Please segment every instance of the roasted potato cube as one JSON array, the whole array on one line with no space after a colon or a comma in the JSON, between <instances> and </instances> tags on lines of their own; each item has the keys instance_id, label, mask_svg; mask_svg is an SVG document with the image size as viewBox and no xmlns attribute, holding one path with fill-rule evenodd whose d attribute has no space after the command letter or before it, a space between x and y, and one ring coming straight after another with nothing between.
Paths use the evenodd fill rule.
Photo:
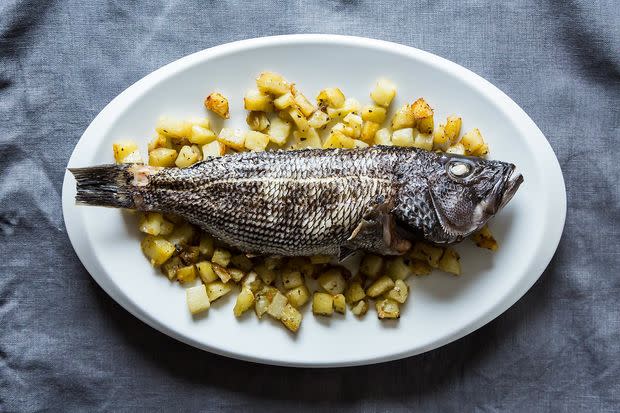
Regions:
<instances>
[{"instance_id":1,"label":"roasted potato cube","mask_svg":"<svg viewBox=\"0 0 620 413\"><path fill-rule=\"evenodd\" d=\"M479 129L475 128L474 129L464 134L460 141L460 143L464 146L466 154L472 154L484 144L484 141L481 134Z\"/></svg>"},{"instance_id":2,"label":"roasted potato cube","mask_svg":"<svg viewBox=\"0 0 620 413\"><path fill-rule=\"evenodd\" d=\"M485 143L482 145L472 153L472 156L484 157L488 154L489 150L489 146ZM128 158L125 158L125 163L132 163L136 162L139 163L141 162L140 158L135 158L136 160L133 159L134 154L138 154L139 157L139 152L136 151L131 154L126 157Z\"/></svg>"},{"instance_id":3,"label":"roasted potato cube","mask_svg":"<svg viewBox=\"0 0 620 413\"><path fill-rule=\"evenodd\" d=\"M436 246L431 245L423 242L417 242L412 249L410 255L412 258L417 259L426 260L431 267L436 268L438 267L438 263L443 253L443 248Z\"/></svg>"},{"instance_id":4,"label":"roasted potato cube","mask_svg":"<svg viewBox=\"0 0 620 413\"><path fill-rule=\"evenodd\" d=\"M376 309L378 314L378 318L383 319L396 319L400 317L400 311L398 303L395 300L388 298L384 299L376 301Z\"/></svg>"},{"instance_id":5,"label":"roasted potato cube","mask_svg":"<svg viewBox=\"0 0 620 413\"><path fill-rule=\"evenodd\" d=\"M218 92L213 92L208 95L204 102L205 107L219 116L224 119L229 119L229 106L228 99Z\"/></svg>"},{"instance_id":6,"label":"roasted potato cube","mask_svg":"<svg viewBox=\"0 0 620 413\"><path fill-rule=\"evenodd\" d=\"M291 92L287 92L273 101L275 108L279 110L283 110L290 107L296 107L294 98Z\"/></svg>"},{"instance_id":7,"label":"roasted potato cube","mask_svg":"<svg viewBox=\"0 0 620 413\"><path fill-rule=\"evenodd\" d=\"M346 311L346 300L344 295L342 294L335 294L333 298L333 302L334 310L339 313L344 314Z\"/></svg>"},{"instance_id":8,"label":"roasted potato cube","mask_svg":"<svg viewBox=\"0 0 620 413\"><path fill-rule=\"evenodd\" d=\"M347 136L339 131L332 131L326 140L323 144L323 149L334 148L342 148L351 149L355 147L355 140Z\"/></svg>"},{"instance_id":9,"label":"roasted potato cube","mask_svg":"<svg viewBox=\"0 0 620 413\"><path fill-rule=\"evenodd\" d=\"M276 277L276 273L274 269L272 269L268 268L265 264L261 264L257 266L254 269L257 273L263 282L268 285L272 284Z\"/></svg>"},{"instance_id":10,"label":"roasted potato cube","mask_svg":"<svg viewBox=\"0 0 620 413\"><path fill-rule=\"evenodd\" d=\"M283 294L278 291L272 299L270 304L267 309L267 313L274 318L279 320L282 316L284 308L287 304L287 298Z\"/></svg>"},{"instance_id":11,"label":"roasted potato cube","mask_svg":"<svg viewBox=\"0 0 620 413\"><path fill-rule=\"evenodd\" d=\"M339 88L326 88L321 91L316 98L318 106L321 107L339 108L343 106L345 102L345 96Z\"/></svg>"},{"instance_id":12,"label":"roasted potato cube","mask_svg":"<svg viewBox=\"0 0 620 413\"><path fill-rule=\"evenodd\" d=\"M282 274L282 281L284 288L289 289L301 286L304 281L302 276L299 271L285 270Z\"/></svg>"},{"instance_id":13,"label":"roasted potato cube","mask_svg":"<svg viewBox=\"0 0 620 413\"><path fill-rule=\"evenodd\" d=\"M367 300L362 299L358 302L351 308L351 312L358 317L366 314L369 308Z\"/></svg>"},{"instance_id":14,"label":"roasted potato cube","mask_svg":"<svg viewBox=\"0 0 620 413\"><path fill-rule=\"evenodd\" d=\"M415 137L413 128L405 128L399 129L394 131L391 139L393 145L398 146L406 147L415 146Z\"/></svg>"},{"instance_id":15,"label":"roasted potato cube","mask_svg":"<svg viewBox=\"0 0 620 413\"><path fill-rule=\"evenodd\" d=\"M295 103L304 116L309 117L316 111L316 106L309 101L303 94L298 91L293 87L291 89L293 93Z\"/></svg>"},{"instance_id":16,"label":"roasted potato cube","mask_svg":"<svg viewBox=\"0 0 620 413\"><path fill-rule=\"evenodd\" d=\"M297 308L299 308L305 304L308 300L310 295L308 288L303 284L299 286L294 288L293 288L286 292L286 296L290 304Z\"/></svg>"},{"instance_id":17,"label":"roasted potato cube","mask_svg":"<svg viewBox=\"0 0 620 413\"><path fill-rule=\"evenodd\" d=\"M387 275L394 280L400 279L403 280L407 278L412 274L410 266L411 262L411 258L399 256L392 259L388 261L386 271Z\"/></svg>"},{"instance_id":18,"label":"roasted potato cube","mask_svg":"<svg viewBox=\"0 0 620 413\"><path fill-rule=\"evenodd\" d=\"M369 144L363 141L358 139L354 139L354 148L366 148L370 146Z\"/></svg>"},{"instance_id":19,"label":"roasted potato cube","mask_svg":"<svg viewBox=\"0 0 620 413\"><path fill-rule=\"evenodd\" d=\"M186 145L181 148L181 149L175 162L176 166L180 168L185 168L191 166L199 160L199 157L190 146Z\"/></svg>"},{"instance_id":20,"label":"roasted potato cube","mask_svg":"<svg viewBox=\"0 0 620 413\"><path fill-rule=\"evenodd\" d=\"M199 250L200 254L204 256L209 258L213 255L214 249L214 241L212 237L207 234L202 234L200 239L199 246Z\"/></svg>"},{"instance_id":21,"label":"roasted potato cube","mask_svg":"<svg viewBox=\"0 0 620 413\"><path fill-rule=\"evenodd\" d=\"M186 300L188 307L189 311L193 314L197 314L206 310L210 308L210 302L208 294L205 286L201 284L197 286L186 289Z\"/></svg>"},{"instance_id":22,"label":"roasted potato cube","mask_svg":"<svg viewBox=\"0 0 620 413\"><path fill-rule=\"evenodd\" d=\"M128 155L138 150L138 145L134 141L128 140L124 140L122 141L114 142L113 147L114 159L118 164L127 162L124 162Z\"/></svg>"},{"instance_id":23,"label":"roasted potato cube","mask_svg":"<svg viewBox=\"0 0 620 413\"><path fill-rule=\"evenodd\" d=\"M366 294L370 297L374 298L379 296L392 289L394 285L394 281L388 276L382 276L371 284L366 291Z\"/></svg>"},{"instance_id":24,"label":"roasted potato cube","mask_svg":"<svg viewBox=\"0 0 620 413\"><path fill-rule=\"evenodd\" d=\"M232 288L230 284L226 284L220 281L216 281L206 285L207 294L211 303L230 292Z\"/></svg>"},{"instance_id":25,"label":"roasted potato cube","mask_svg":"<svg viewBox=\"0 0 620 413\"><path fill-rule=\"evenodd\" d=\"M171 138L165 136L160 134L157 134L156 136L152 138L152 140L148 142L148 152L151 152L153 150L161 147L170 149L172 144L171 143Z\"/></svg>"},{"instance_id":26,"label":"roasted potato cube","mask_svg":"<svg viewBox=\"0 0 620 413\"><path fill-rule=\"evenodd\" d=\"M366 295L361 283L356 281L351 283L346 289L345 294L346 301L352 304L366 297Z\"/></svg>"},{"instance_id":27,"label":"roasted potato cube","mask_svg":"<svg viewBox=\"0 0 620 413\"><path fill-rule=\"evenodd\" d=\"M182 120L167 116L163 116L158 119L155 129L159 134L170 138L177 139L187 138L191 135L192 123L186 120Z\"/></svg>"},{"instance_id":28,"label":"roasted potato cube","mask_svg":"<svg viewBox=\"0 0 620 413\"><path fill-rule=\"evenodd\" d=\"M352 138L359 138L361 134L362 127L363 121L360 116L353 113L349 113L344 117L343 121L346 126L343 131L344 134Z\"/></svg>"},{"instance_id":29,"label":"roasted potato cube","mask_svg":"<svg viewBox=\"0 0 620 413\"><path fill-rule=\"evenodd\" d=\"M455 275L460 275L461 271L460 262L459 263L460 258L459 254L451 248L446 248L441 258L438 263L438 268L445 272L451 273Z\"/></svg>"},{"instance_id":30,"label":"roasted potato cube","mask_svg":"<svg viewBox=\"0 0 620 413\"><path fill-rule=\"evenodd\" d=\"M333 314L333 295L326 293L319 292L315 292L313 295L312 308L313 314L317 315L330 316Z\"/></svg>"},{"instance_id":31,"label":"roasted potato cube","mask_svg":"<svg viewBox=\"0 0 620 413\"><path fill-rule=\"evenodd\" d=\"M246 122L251 129L253 130L262 132L267 130L270 126L270 122L265 112L257 111L250 111L246 119Z\"/></svg>"},{"instance_id":32,"label":"roasted potato cube","mask_svg":"<svg viewBox=\"0 0 620 413\"><path fill-rule=\"evenodd\" d=\"M356 99L352 98L347 98L342 106L338 108L327 107L326 111L329 116L332 120L343 118L347 115L351 113L358 114L361 112L361 106L360 102Z\"/></svg>"},{"instance_id":33,"label":"roasted potato cube","mask_svg":"<svg viewBox=\"0 0 620 413\"><path fill-rule=\"evenodd\" d=\"M332 268L323 273L318 279L319 285L326 291L334 295L342 293L344 291L346 284L342 271L338 268Z\"/></svg>"},{"instance_id":34,"label":"roasted potato cube","mask_svg":"<svg viewBox=\"0 0 620 413\"><path fill-rule=\"evenodd\" d=\"M360 265L360 272L367 277L372 279L377 278L383 267L383 258L377 255L371 254L366 254L363 258Z\"/></svg>"},{"instance_id":35,"label":"roasted potato cube","mask_svg":"<svg viewBox=\"0 0 620 413\"><path fill-rule=\"evenodd\" d=\"M461 155L465 155L465 147L460 143L456 143L448 148L446 151L446 153Z\"/></svg>"},{"instance_id":36,"label":"roasted potato cube","mask_svg":"<svg viewBox=\"0 0 620 413\"><path fill-rule=\"evenodd\" d=\"M213 142L216 138L215 133L211 130L197 125L192 126L191 134L188 138L189 142L200 145L204 145Z\"/></svg>"},{"instance_id":37,"label":"roasted potato cube","mask_svg":"<svg viewBox=\"0 0 620 413\"><path fill-rule=\"evenodd\" d=\"M433 134L433 149L441 150L442 151L446 151L450 145L450 141L445 132L445 125L440 124L437 128L434 129Z\"/></svg>"},{"instance_id":38,"label":"roasted potato cube","mask_svg":"<svg viewBox=\"0 0 620 413\"><path fill-rule=\"evenodd\" d=\"M448 116L446 123L444 128L446 137L449 142L449 145L453 145L457 142L460 135L462 121L460 117L454 116Z\"/></svg>"},{"instance_id":39,"label":"roasted potato cube","mask_svg":"<svg viewBox=\"0 0 620 413\"><path fill-rule=\"evenodd\" d=\"M191 242L195 235L194 228L190 223L184 223L179 225L174 228L173 232L166 237L175 247L183 247L187 246Z\"/></svg>"},{"instance_id":40,"label":"roasted potato cube","mask_svg":"<svg viewBox=\"0 0 620 413\"><path fill-rule=\"evenodd\" d=\"M433 146L433 136L429 134L418 133L415 138L413 146L422 149L429 151L432 150Z\"/></svg>"},{"instance_id":41,"label":"roasted potato cube","mask_svg":"<svg viewBox=\"0 0 620 413\"><path fill-rule=\"evenodd\" d=\"M207 261L202 261L195 264L198 271L199 276L205 284L212 283L218 279L218 275L214 271L211 262Z\"/></svg>"},{"instance_id":42,"label":"roasted potato cube","mask_svg":"<svg viewBox=\"0 0 620 413\"><path fill-rule=\"evenodd\" d=\"M293 146L294 149L315 148L322 148L321 140L319 135L314 128L310 128L304 133L297 131L293 131L293 136L295 140L295 144Z\"/></svg>"},{"instance_id":43,"label":"roasted potato cube","mask_svg":"<svg viewBox=\"0 0 620 413\"><path fill-rule=\"evenodd\" d=\"M236 150L240 151L244 149L245 136L245 132L240 129L222 128L218 137L217 136L217 140L223 144Z\"/></svg>"},{"instance_id":44,"label":"roasted potato cube","mask_svg":"<svg viewBox=\"0 0 620 413\"><path fill-rule=\"evenodd\" d=\"M241 291L237 297L233 310L235 317L239 317L253 306L255 298L253 293L250 289L243 287Z\"/></svg>"},{"instance_id":45,"label":"roasted potato cube","mask_svg":"<svg viewBox=\"0 0 620 413\"><path fill-rule=\"evenodd\" d=\"M424 275L428 275L432 272L432 267L430 266L426 260L412 259L410 264L410 268L413 275L419 276Z\"/></svg>"},{"instance_id":46,"label":"roasted potato cube","mask_svg":"<svg viewBox=\"0 0 620 413\"><path fill-rule=\"evenodd\" d=\"M211 261L215 264L221 265L223 267L227 267L230 262L231 258L231 253L228 251L223 249L217 248L214 251Z\"/></svg>"},{"instance_id":47,"label":"roasted potato cube","mask_svg":"<svg viewBox=\"0 0 620 413\"><path fill-rule=\"evenodd\" d=\"M389 129L387 128L382 128L384 129L380 129L375 133L374 142L377 145L381 145L390 146L392 145L391 136L392 135Z\"/></svg>"},{"instance_id":48,"label":"roasted potato cube","mask_svg":"<svg viewBox=\"0 0 620 413\"><path fill-rule=\"evenodd\" d=\"M253 265L252 261L245 255L243 254L239 254L232 257L230 263L234 266L246 272L250 271L252 269Z\"/></svg>"},{"instance_id":49,"label":"roasted potato cube","mask_svg":"<svg viewBox=\"0 0 620 413\"><path fill-rule=\"evenodd\" d=\"M152 166L166 167L170 167L174 166L177 158L177 151L173 149L163 148L158 148L149 152L149 165Z\"/></svg>"},{"instance_id":50,"label":"roasted potato cube","mask_svg":"<svg viewBox=\"0 0 620 413\"><path fill-rule=\"evenodd\" d=\"M307 120L298 108L294 107L287 109L290 117L297 127L300 132L306 133L309 127Z\"/></svg>"},{"instance_id":51,"label":"roasted potato cube","mask_svg":"<svg viewBox=\"0 0 620 413\"><path fill-rule=\"evenodd\" d=\"M245 137L244 144L247 149L258 152L265 150L270 141L270 137L263 133L255 131L245 131Z\"/></svg>"},{"instance_id":52,"label":"roasted potato cube","mask_svg":"<svg viewBox=\"0 0 620 413\"><path fill-rule=\"evenodd\" d=\"M212 268L215 273L223 283L227 283L231 278L231 276L228 270L224 267L220 265L213 263L212 264Z\"/></svg>"},{"instance_id":53,"label":"roasted potato cube","mask_svg":"<svg viewBox=\"0 0 620 413\"><path fill-rule=\"evenodd\" d=\"M263 296L265 296L269 301L269 303L271 303L276 295L276 294L280 293L278 289L272 286L268 285L264 285L258 293L258 295Z\"/></svg>"},{"instance_id":54,"label":"roasted potato cube","mask_svg":"<svg viewBox=\"0 0 620 413\"><path fill-rule=\"evenodd\" d=\"M161 229L164 219L161 213L153 212L145 212L140 215L138 227L139 231L147 234L154 235L160 235Z\"/></svg>"},{"instance_id":55,"label":"roasted potato cube","mask_svg":"<svg viewBox=\"0 0 620 413\"><path fill-rule=\"evenodd\" d=\"M271 121L270 125L268 129L268 134L272 142L280 146L285 144L290 134L291 130L291 123L282 119L278 117L274 117Z\"/></svg>"},{"instance_id":56,"label":"roasted potato cube","mask_svg":"<svg viewBox=\"0 0 620 413\"><path fill-rule=\"evenodd\" d=\"M487 225L484 225L479 231L473 234L471 238L475 243L479 247L488 249L495 252L498 248L498 244Z\"/></svg>"},{"instance_id":57,"label":"roasted potato cube","mask_svg":"<svg viewBox=\"0 0 620 413\"><path fill-rule=\"evenodd\" d=\"M246 110L253 111L269 112L273 110L272 98L269 94L263 93L258 90L249 90L244 97L244 107Z\"/></svg>"},{"instance_id":58,"label":"roasted potato cube","mask_svg":"<svg viewBox=\"0 0 620 413\"><path fill-rule=\"evenodd\" d=\"M184 283L190 283L196 280L196 270L193 264L188 266L185 266L177 269L176 273L176 277L179 282Z\"/></svg>"},{"instance_id":59,"label":"roasted potato cube","mask_svg":"<svg viewBox=\"0 0 620 413\"><path fill-rule=\"evenodd\" d=\"M387 113L386 109L384 107L373 105L365 105L362 109L361 114L362 120L367 121L374 122L380 124L385 121Z\"/></svg>"},{"instance_id":60,"label":"roasted potato cube","mask_svg":"<svg viewBox=\"0 0 620 413\"><path fill-rule=\"evenodd\" d=\"M179 256L173 256L162 264L160 268L161 270L167 277L170 281L175 280L177 275L177 270L183 266L184 266L183 262Z\"/></svg>"},{"instance_id":61,"label":"roasted potato cube","mask_svg":"<svg viewBox=\"0 0 620 413\"><path fill-rule=\"evenodd\" d=\"M374 88L370 94L370 96L376 104L384 107L388 107L392 101L396 94L396 86L390 80L383 78L379 78Z\"/></svg>"},{"instance_id":62,"label":"roasted potato cube","mask_svg":"<svg viewBox=\"0 0 620 413\"><path fill-rule=\"evenodd\" d=\"M172 256L175 251L175 246L167 240L159 236L154 236L148 235L141 241L141 246L144 254L149 258L152 265L158 266L162 264Z\"/></svg>"},{"instance_id":63,"label":"roasted potato cube","mask_svg":"<svg viewBox=\"0 0 620 413\"><path fill-rule=\"evenodd\" d=\"M402 279L397 279L394 286L387 294L387 298L392 299L401 304L405 303L408 297L409 289L406 283Z\"/></svg>"},{"instance_id":64,"label":"roasted potato cube","mask_svg":"<svg viewBox=\"0 0 620 413\"><path fill-rule=\"evenodd\" d=\"M365 121L363 124L360 136L361 140L367 143L372 143L378 130L380 129L380 124L370 121Z\"/></svg>"},{"instance_id":65,"label":"roasted potato cube","mask_svg":"<svg viewBox=\"0 0 620 413\"><path fill-rule=\"evenodd\" d=\"M297 332L300 326L302 319L302 314L295 308L288 303L284 308L282 312L280 320L289 330L293 332Z\"/></svg>"},{"instance_id":66,"label":"roasted potato cube","mask_svg":"<svg viewBox=\"0 0 620 413\"><path fill-rule=\"evenodd\" d=\"M413 128L415 125L415 118L411 106L407 104L405 104L393 115L391 123L392 129L395 131L399 129L408 128Z\"/></svg>"},{"instance_id":67,"label":"roasted potato cube","mask_svg":"<svg viewBox=\"0 0 620 413\"><path fill-rule=\"evenodd\" d=\"M321 128L327 124L330 120L329 116L325 112L317 110L308 118L308 125L313 128L317 129Z\"/></svg>"},{"instance_id":68,"label":"roasted potato cube","mask_svg":"<svg viewBox=\"0 0 620 413\"><path fill-rule=\"evenodd\" d=\"M417 128L420 132L424 134L428 134L432 133L434 125L433 114L433 110L423 98L418 98L411 106L411 110L415 119Z\"/></svg>"},{"instance_id":69,"label":"roasted potato cube","mask_svg":"<svg viewBox=\"0 0 620 413\"><path fill-rule=\"evenodd\" d=\"M256 80L257 87L262 93L269 94L276 96L282 95L290 91L290 84L279 74L272 72L262 72Z\"/></svg>"},{"instance_id":70,"label":"roasted potato cube","mask_svg":"<svg viewBox=\"0 0 620 413\"><path fill-rule=\"evenodd\" d=\"M248 288L249 289L256 295L263 285L262 280L259 278L257 273L253 271L252 271L248 273L248 274L243 280L242 284L244 288Z\"/></svg>"},{"instance_id":71,"label":"roasted potato cube","mask_svg":"<svg viewBox=\"0 0 620 413\"><path fill-rule=\"evenodd\" d=\"M255 312L259 319L266 313L268 308L270 304L270 302L266 296L258 296L255 300Z\"/></svg>"},{"instance_id":72,"label":"roasted potato cube","mask_svg":"<svg viewBox=\"0 0 620 413\"><path fill-rule=\"evenodd\" d=\"M231 278L234 282L238 283L246 276L245 272L240 269L236 268L228 268L225 270L227 270Z\"/></svg>"},{"instance_id":73,"label":"roasted potato cube","mask_svg":"<svg viewBox=\"0 0 620 413\"><path fill-rule=\"evenodd\" d=\"M203 160L209 157L216 157L223 156L226 151L226 145L216 140L208 144L202 145Z\"/></svg>"}]
</instances>

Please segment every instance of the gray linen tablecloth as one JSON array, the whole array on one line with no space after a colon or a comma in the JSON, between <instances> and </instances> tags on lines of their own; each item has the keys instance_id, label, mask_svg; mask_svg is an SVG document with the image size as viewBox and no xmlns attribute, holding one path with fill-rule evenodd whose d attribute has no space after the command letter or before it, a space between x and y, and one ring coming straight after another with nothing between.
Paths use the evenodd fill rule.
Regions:
<instances>
[{"instance_id":1,"label":"gray linen tablecloth","mask_svg":"<svg viewBox=\"0 0 620 413\"><path fill-rule=\"evenodd\" d=\"M463 2L459 5L436 1L420 4L381 1L209 2L162 1L140 2L26 1L4 0L0 2L0 235L2 250L0 269L0 411L301 411L325 408L344 411L618 411L620 407L620 228L620 201L618 156L620 113L620 5L616 2ZM513 308L482 329L452 344L420 356L375 366L320 370L269 367L219 357L181 344L140 322L114 302L95 284L72 250L62 221L60 194L65 165L78 138L97 113L116 95L149 72L187 54L226 42L258 36L313 32L359 35L393 41L427 50L464 65L494 83L520 104L546 134L560 161L567 184L569 208L565 231L555 258L536 285Z\"/></svg>"}]
</instances>

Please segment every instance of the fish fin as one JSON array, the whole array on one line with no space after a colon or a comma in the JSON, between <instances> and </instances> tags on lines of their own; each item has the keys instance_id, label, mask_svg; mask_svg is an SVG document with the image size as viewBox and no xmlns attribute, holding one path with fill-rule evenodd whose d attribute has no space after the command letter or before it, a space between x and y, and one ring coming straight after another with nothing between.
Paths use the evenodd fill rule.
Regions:
<instances>
[{"instance_id":1,"label":"fish fin","mask_svg":"<svg viewBox=\"0 0 620 413\"><path fill-rule=\"evenodd\" d=\"M356 253L356 250L350 248L345 246L341 246L339 250L338 259L339 263L343 261L352 255Z\"/></svg>"},{"instance_id":2,"label":"fish fin","mask_svg":"<svg viewBox=\"0 0 620 413\"><path fill-rule=\"evenodd\" d=\"M131 182L133 175L129 170L130 164L122 164L120 165L104 165L92 167L78 168L69 168L69 171L74 175L77 185L76 202L80 204L124 208L136 208L133 196L133 192Z\"/></svg>"}]
</instances>

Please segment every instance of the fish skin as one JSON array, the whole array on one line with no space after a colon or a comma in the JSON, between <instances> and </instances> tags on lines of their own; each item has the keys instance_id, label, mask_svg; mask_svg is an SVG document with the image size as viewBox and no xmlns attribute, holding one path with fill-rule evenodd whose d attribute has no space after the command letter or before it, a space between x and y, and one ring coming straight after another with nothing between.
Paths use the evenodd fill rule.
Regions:
<instances>
[{"instance_id":1,"label":"fish skin","mask_svg":"<svg viewBox=\"0 0 620 413\"><path fill-rule=\"evenodd\" d=\"M102 201L88 195L98 195L98 185L108 191L111 183L101 184L102 176L111 173L103 167L84 168L73 171L78 181L78 202L178 214L214 236L246 253L266 255L303 256L322 254L337 255L343 250L364 250L386 255L403 253L409 246L409 240L422 239L437 243L450 243L459 241L476 227L480 227L490 216L485 216L473 222L471 216L479 213L479 200L485 199L485 208L492 200L488 192L497 189L515 167L511 164L435 153L413 148L375 146L370 148L317 150L250 152L207 159L188 168L154 168L146 166L124 166L123 179L116 179L117 189L111 194L115 199ZM455 161L467 163L476 173L469 181L448 177L447 165ZM87 171L100 168L97 177ZM445 198L437 201L438 194Z\"/></svg>"}]
</instances>

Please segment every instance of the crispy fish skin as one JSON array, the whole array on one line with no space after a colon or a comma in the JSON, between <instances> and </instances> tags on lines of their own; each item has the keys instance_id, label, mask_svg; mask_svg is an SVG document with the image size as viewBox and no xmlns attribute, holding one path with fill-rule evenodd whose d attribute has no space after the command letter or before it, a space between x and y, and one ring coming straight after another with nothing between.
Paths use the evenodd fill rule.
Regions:
<instances>
[{"instance_id":1,"label":"crispy fish skin","mask_svg":"<svg viewBox=\"0 0 620 413\"><path fill-rule=\"evenodd\" d=\"M248 253L293 256L321 254L338 255L345 249L373 251L382 254L400 254L410 246L407 239L422 238L439 243L456 242L479 226L498 210L504 193L509 187L507 178L515 166L495 161L473 160L466 157L445 156L413 148L377 147L351 150L338 149L320 150L249 152L208 159L185 169L141 166L106 166L72 169L78 184L77 202L82 203L178 214L223 241ZM465 163L473 179L451 176L450 167L454 162Z\"/></svg>"}]
</instances>

